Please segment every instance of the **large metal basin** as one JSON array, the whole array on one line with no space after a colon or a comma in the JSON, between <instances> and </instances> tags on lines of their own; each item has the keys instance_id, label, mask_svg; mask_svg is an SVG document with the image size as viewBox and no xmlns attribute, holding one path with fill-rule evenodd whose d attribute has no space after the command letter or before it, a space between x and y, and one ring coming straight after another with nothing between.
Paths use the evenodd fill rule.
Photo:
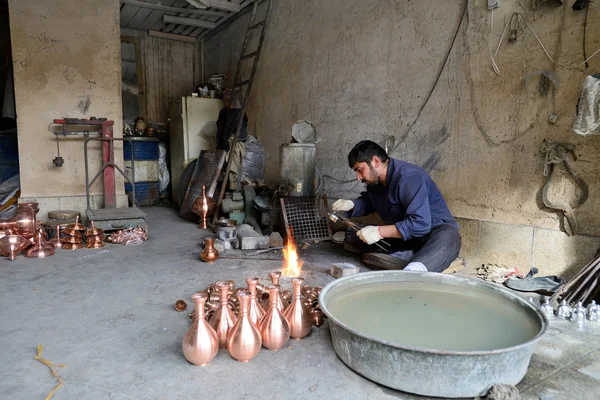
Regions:
<instances>
[{"instance_id":1,"label":"large metal basin","mask_svg":"<svg viewBox=\"0 0 600 400\"><path fill-rule=\"evenodd\" d=\"M322 310L328 317L334 349L342 361L353 370L371 380L392 388L421 395L443 397L471 397L485 395L492 386L499 384L518 384L525 375L536 343L545 332L548 322L545 316L532 304L506 289L474 279L429 273L394 271L378 271L358 274L334 281L322 290L319 299ZM392 315L398 318L382 319L381 315Z\"/></svg>"}]
</instances>

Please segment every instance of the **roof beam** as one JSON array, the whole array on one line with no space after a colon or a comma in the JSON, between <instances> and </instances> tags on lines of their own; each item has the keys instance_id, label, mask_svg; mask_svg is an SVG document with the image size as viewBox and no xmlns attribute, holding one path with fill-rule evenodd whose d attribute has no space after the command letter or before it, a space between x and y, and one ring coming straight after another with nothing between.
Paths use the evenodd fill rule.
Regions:
<instances>
[{"instance_id":1,"label":"roof beam","mask_svg":"<svg viewBox=\"0 0 600 400\"><path fill-rule=\"evenodd\" d=\"M226 17L219 19L217 23L216 21L216 26L219 27L222 25L231 18L236 17L234 18L239 18L244 13L231 13ZM222 28L220 28L215 31L206 30L202 32L198 37L197 35L197 39L201 39L208 35L210 33L212 36L213 32L216 32ZM247 0L240 4L241 10L243 10L255 0Z\"/></svg>"},{"instance_id":2,"label":"roof beam","mask_svg":"<svg viewBox=\"0 0 600 400\"><path fill-rule=\"evenodd\" d=\"M183 8L167 6L159 4L150 3L138 0L120 0L121 3L145 8L167 12L178 13L185 13L194 15L211 16L223 17L229 15L227 12L215 11L208 11L200 9L194 8Z\"/></svg>"},{"instance_id":3,"label":"roof beam","mask_svg":"<svg viewBox=\"0 0 600 400\"><path fill-rule=\"evenodd\" d=\"M172 23L185 25L192 26L209 29L214 29L217 25L213 22L191 18L180 17L168 15L163 15L163 21L166 23Z\"/></svg>"},{"instance_id":4,"label":"roof beam","mask_svg":"<svg viewBox=\"0 0 600 400\"><path fill-rule=\"evenodd\" d=\"M227 10L225 11L239 12L241 9L240 4L223 0L201 0L202 3L209 7L218 9Z\"/></svg>"},{"instance_id":5,"label":"roof beam","mask_svg":"<svg viewBox=\"0 0 600 400\"><path fill-rule=\"evenodd\" d=\"M181 35L164 32L152 30L149 30L148 33L149 36L171 40L180 41L188 43L195 43L197 42L196 38L188 36Z\"/></svg>"}]
</instances>

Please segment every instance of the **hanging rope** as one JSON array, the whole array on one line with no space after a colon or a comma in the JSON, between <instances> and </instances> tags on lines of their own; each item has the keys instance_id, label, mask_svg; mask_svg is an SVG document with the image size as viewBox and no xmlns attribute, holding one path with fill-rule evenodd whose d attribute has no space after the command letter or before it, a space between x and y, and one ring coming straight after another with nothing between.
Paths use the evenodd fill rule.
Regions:
<instances>
[{"instance_id":1,"label":"hanging rope","mask_svg":"<svg viewBox=\"0 0 600 400\"><path fill-rule=\"evenodd\" d=\"M542 194L542 199L545 206L549 208L561 211L565 217L564 224L565 230L568 236L573 236L577 234L578 230L578 224L574 214L574 210L584 204L589 196L589 190L587 184L576 175L569 163L568 158L570 152L576 161L576 156L574 151L575 147L573 144L557 143L550 140L544 140L542 144L541 150L545 155L545 161L544 174L547 178ZM560 204L552 203L548 197L548 193L555 164L559 164L564 163L565 168L582 191L581 196L572 204Z\"/></svg>"},{"instance_id":2,"label":"hanging rope","mask_svg":"<svg viewBox=\"0 0 600 400\"><path fill-rule=\"evenodd\" d=\"M58 367L62 368L66 366L66 364L55 364L43 358L41 358L41 354L43 350L43 345L39 344L37 350L37 354L34 358L49 367L53 376L57 379L59 383L47 396L44 400L49 400L58 389L63 385L63 381L60 377L55 371L54 367Z\"/></svg>"}]
</instances>

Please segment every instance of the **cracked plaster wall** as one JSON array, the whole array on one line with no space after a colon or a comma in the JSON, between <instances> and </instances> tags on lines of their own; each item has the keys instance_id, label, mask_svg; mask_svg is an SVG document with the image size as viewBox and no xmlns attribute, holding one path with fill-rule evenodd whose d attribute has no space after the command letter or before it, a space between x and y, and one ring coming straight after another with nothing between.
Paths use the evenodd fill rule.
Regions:
<instances>
[{"instance_id":1,"label":"cracked plaster wall","mask_svg":"<svg viewBox=\"0 0 600 400\"><path fill-rule=\"evenodd\" d=\"M85 210L85 186L83 140L61 140L60 152L65 161L63 167L57 168L51 163L57 152L54 137L47 129L54 118L68 117L75 118L104 117L115 121L114 136L121 137L121 85L119 3L90 0L58 0L46 1L24 0L9 0L9 10L14 72L21 180L21 199L34 199L40 202L40 216L43 220L47 211L59 208ZM90 144L90 173L94 175L101 165L100 145ZM124 191L123 181L117 173L117 193L121 204L127 201ZM116 145L115 160L122 160L121 145ZM92 193L102 193L102 187L100 182L92 188Z\"/></svg>"},{"instance_id":2,"label":"cracked plaster wall","mask_svg":"<svg viewBox=\"0 0 600 400\"><path fill-rule=\"evenodd\" d=\"M500 75L494 74L489 55L490 14L484 1L470 1L448 59L430 99L417 120L417 115L433 85L457 29L465 2L461 0L391 1L366 2L357 0L305 1L275 1L248 107L249 129L265 143L267 155L267 181L278 182L279 144L289 142L292 123L305 118L315 123L319 136L317 165L320 170L342 180L352 179L354 175L347 165L346 154L357 141L368 138L383 144L387 135L394 135L399 144L392 156L416 163L428 170L441 189L454 215L477 224L477 235L465 228L463 234L474 240L482 261L503 258L480 254L480 221L507 224L518 230L536 227L550 230L558 239L537 244L549 251L558 245L569 253L578 252L572 241L584 240L588 249L599 247L600 241L586 236L570 240L560 231L560 217L540 206L540 190L544 183L544 159L540 149L543 139L575 143L578 159L572 166L590 188L590 198L577 212L581 234L600 235L600 164L599 159L600 137L580 137L571 131L582 81L588 74L600 72L600 55L590 61L589 68L570 69L558 65L555 70L561 81L560 86L545 98L538 93L539 77L533 77L528 88L524 77L533 72L553 68L531 32L521 26L516 44L504 42L497 57ZM533 8L528 0L504 0L494 14L493 44L497 45L505 23L513 12L524 13L550 54L564 64L581 64L584 12L574 12L569 1L561 9ZM248 19L247 14L205 42L206 75L227 71L235 72ZM551 197L556 202L572 202L579 193L571 181L560 172L555 175ZM591 23L600 16L600 8L591 4L587 28L587 56L600 47L600 25ZM327 179L325 189L330 197L355 197L362 186L357 183L341 185ZM535 242L532 232L526 245L529 258L521 262L525 267L535 264L531 256ZM556 126L546 122L553 111L560 116ZM503 240L485 235L485 241Z\"/></svg>"}]
</instances>

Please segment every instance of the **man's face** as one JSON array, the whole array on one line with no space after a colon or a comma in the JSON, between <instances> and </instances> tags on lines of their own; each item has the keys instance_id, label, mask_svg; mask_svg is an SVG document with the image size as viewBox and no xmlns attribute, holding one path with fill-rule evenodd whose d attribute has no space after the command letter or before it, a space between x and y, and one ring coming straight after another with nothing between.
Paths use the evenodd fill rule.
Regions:
<instances>
[{"instance_id":1,"label":"man's face","mask_svg":"<svg viewBox=\"0 0 600 400\"><path fill-rule=\"evenodd\" d=\"M357 179L362 182L370 186L374 186L380 183L380 179L375 169L372 164L372 162L368 163L364 162L358 162L354 164L353 169L357 175Z\"/></svg>"}]
</instances>

